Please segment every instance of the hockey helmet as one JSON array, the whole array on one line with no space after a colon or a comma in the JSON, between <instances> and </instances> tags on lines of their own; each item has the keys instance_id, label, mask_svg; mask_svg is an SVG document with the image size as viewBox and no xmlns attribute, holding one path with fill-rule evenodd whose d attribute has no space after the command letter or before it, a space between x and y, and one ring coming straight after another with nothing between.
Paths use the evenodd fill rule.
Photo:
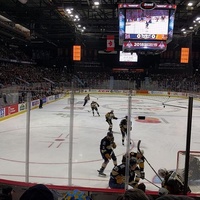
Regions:
<instances>
[{"instance_id":1,"label":"hockey helmet","mask_svg":"<svg viewBox=\"0 0 200 200\"><path fill-rule=\"evenodd\" d=\"M113 110L109 111L112 113L115 111Z\"/></svg>"},{"instance_id":2,"label":"hockey helmet","mask_svg":"<svg viewBox=\"0 0 200 200\"><path fill-rule=\"evenodd\" d=\"M158 175L162 178L164 178L166 176L167 172L167 171L164 167L163 169L159 169L158 171Z\"/></svg>"},{"instance_id":3,"label":"hockey helmet","mask_svg":"<svg viewBox=\"0 0 200 200\"><path fill-rule=\"evenodd\" d=\"M128 119L128 116L123 117L126 119Z\"/></svg>"},{"instance_id":4,"label":"hockey helmet","mask_svg":"<svg viewBox=\"0 0 200 200\"><path fill-rule=\"evenodd\" d=\"M113 138L113 133L111 132L107 132L107 137Z\"/></svg>"},{"instance_id":5,"label":"hockey helmet","mask_svg":"<svg viewBox=\"0 0 200 200\"><path fill-rule=\"evenodd\" d=\"M136 165L137 163L137 162L136 158L130 158L129 165L130 163L130 166Z\"/></svg>"}]
</instances>

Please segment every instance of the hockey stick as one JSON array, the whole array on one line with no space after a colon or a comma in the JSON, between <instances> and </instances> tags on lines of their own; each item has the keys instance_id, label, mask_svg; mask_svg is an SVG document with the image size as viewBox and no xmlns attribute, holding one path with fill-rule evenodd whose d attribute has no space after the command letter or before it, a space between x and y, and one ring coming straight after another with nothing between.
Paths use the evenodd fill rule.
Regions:
<instances>
[{"instance_id":1,"label":"hockey stick","mask_svg":"<svg viewBox=\"0 0 200 200\"><path fill-rule=\"evenodd\" d=\"M161 181L162 182L163 181L155 170L148 161L144 155L143 156L144 158L147 163L158 177ZM137 146L137 148L140 154L142 154L141 149L140 151L140 146L141 140L139 140Z\"/></svg>"},{"instance_id":2,"label":"hockey stick","mask_svg":"<svg viewBox=\"0 0 200 200\"><path fill-rule=\"evenodd\" d=\"M164 107L165 105L168 106L180 108L187 109L187 107L175 105L167 104L163 104Z\"/></svg>"},{"instance_id":3,"label":"hockey stick","mask_svg":"<svg viewBox=\"0 0 200 200\"><path fill-rule=\"evenodd\" d=\"M149 180L145 178L144 179L156 187L160 189L161 187L158 186Z\"/></svg>"},{"instance_id":4,"label":"hockey stick","mask_svg":"<svg viewBox=\"0 0 200 200\"><path fill-rule=\"evenodd\" d=\"M165 104L166 106L165 102L166 103L169 101L170 97L168 97L167 100L163 101L162 104L165 109Z\"/></svg>"},{"instance_id":5,"label":"hockey stick","mask_svg":"<svg viewBox=\"0 0 200 200\"><path fill-rule=\"evenodd\" d=\"M169 101L170 97L169 97L163 101L162 104L164 104Z\"/></svg>"}]
</instances>

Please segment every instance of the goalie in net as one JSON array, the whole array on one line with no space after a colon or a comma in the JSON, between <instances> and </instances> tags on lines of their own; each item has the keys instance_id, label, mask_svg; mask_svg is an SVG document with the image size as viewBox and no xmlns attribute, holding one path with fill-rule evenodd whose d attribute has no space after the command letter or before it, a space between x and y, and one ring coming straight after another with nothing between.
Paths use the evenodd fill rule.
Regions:
<instances>
[{"instance_id":1,"label":"goalie in net","mask_svg":"<svg viewBox=\"0 0 200 200\"><path fill-rule=\"evenodd\" d=\"M167 194L175 194L179 195L184 194L184 182L182 176L175 171L172 170L160 169L158 170L158 174L163 180L161 184L162 188L159 189L159 193L160 195ZM188 186L188 191L186 192L190 193L191 191L189 187Z\"/></svg>"},{"instance_id":2,"label":"goalie in net","mask_svg":"<svg viewBox=\"0 0 200 200\"><path fill-rule=\"evenodd\" d=\"M195 184L199 183L200 185L200 152L196 151L190 151L189 160L189 165L188 178L189 184ZM175 170L179 173L182 173L184 177L185 160L186 158L186 152L184 151L179 151L177 155L177 170Z\"/></svg>"}]
</instances>

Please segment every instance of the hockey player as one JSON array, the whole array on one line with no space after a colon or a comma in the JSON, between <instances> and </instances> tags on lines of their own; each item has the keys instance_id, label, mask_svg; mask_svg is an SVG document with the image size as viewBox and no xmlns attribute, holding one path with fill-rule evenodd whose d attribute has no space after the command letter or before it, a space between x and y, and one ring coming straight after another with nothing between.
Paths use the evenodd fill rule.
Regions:
<instances>
[{"instance_id":1,"label":"hockey player","mask_svg":"<svg viewBox=\"0 0 200 200\"><path fill-rule=\"evenodd\" d=\"M99 104L97 102L93 101L91 103L91 107L93 115L94 117L94 109L98 115L99 117L100 115L98 111Z\"/></svg>"},{"instance_id":2,"label":"hockey player","mask_svg":"<svg viewBox=\"0 0 200 200\"><path fill-rule=\"evenodd\" d=\"M146 21L145 24L145 28L148 29L149 27L149 21Z\"/></svg>"},{"instance_id":3,"label":"hockey player","mask_svg":"<svg viewBox=\"0 0 200 200\"><path fill-rule=\"evenodd\" d=\"M144 153L144 152L142 149L140 153L139 151L137 152L130 152L130 159L136 159L137 163L137 168L136 166L135 173L137 174L138 178L142 178L143 179L145 178L144 165L145 160L143 155ZM122 159L122 163L126 163L127 155L126 153L125 155L123 155Z\"/></svg>"},{"instance_id":4,"label":"hockey player","mask_svg":"<svg viewBox=\"0 0 200 200\"><path fill-rule=\"evenodd\" d=\"M125 116L125 118L121 120L120 125L119 123L121 133L122 135L122 145L124 145L124 141L126 134L127 136L127 132L128 128L127 130L128 126L127 128L128 123L127 118L128 120L128 116ZM130 129L131 131L132 129L132 128L131 126ZM130 123L130 127L131 125L131 121Z\"/></svg>"},{"instance_id":5,"label":"hockey player","mask_svg":"<svg viewBox=\"0 0 200 200\"><path fill-rule=\"evenodd\" d=\"M182 178L179 174L174 171L173 170L169 171L165 169L160 169L158 170L158 174L162 179L163 177L163 180L161 184L162 188L159 191L160 195L161 193L162 195L163 187L167 192L164 193L167 194L165 193L171 194L175 194L179 195L183 194L184 190L184 183ZM191 191L188 187L188 192L192 192Z\"/></svg>"},{"instance_id":6,"label":"hockey player","mask_svg":"<svg viewBox=\"0 0 200 200\"><path fill-rule=\"evenodd\" d=\"M101 140L100 147L100 152L102 157L104 161L101 167L99 171L98 169L99 175L105 176L107 175L103 173L107 165L112 158L113 162L113 163L116 167L117 163L117 159L113 150L114 149L116 148L116 145L114 141L114 137L112 132L108 132L106 136Z\"/></svg>"},{"instance_id":7,"label":"hockey player","mask_svg":"<svg viewBox=\"0 0 200 200\"><path fill-rule=\"evenodd\" d=\"M109 129L107 130L112 131L113 126L112 119L116 119L116 120L119 118L115 117L114 112L112 109L110 112L108 112L105 116L107 124L108 122L109 128Z\"/></svg>"},{"instance_id":8,"label":"hockey player","mask_svg":"<svg viewBox=\"0 0 200 200\"><path fill-rule=\"evenodd\" d=\"M124 189L125 187L126 163L123 163L119 165L114 167L111 172L110 174L109 187L113 189ZM137 160L133 158L131 158L129 164L129 185L133 187L133 188L137 188L139 180L135 174L135 172L134 172L137 166Z\"/></svg>"},{"instance_id":9,"label":"hockey player","mask_svg":"<svg viewBox=\"0 0 200 200\"><path fill-rule=\"evenodd\" d=\"M90 99L90 95L88 94L87 94L84 99L84 103L83 106L85 106Z\"/></svg>"}]
</instances>

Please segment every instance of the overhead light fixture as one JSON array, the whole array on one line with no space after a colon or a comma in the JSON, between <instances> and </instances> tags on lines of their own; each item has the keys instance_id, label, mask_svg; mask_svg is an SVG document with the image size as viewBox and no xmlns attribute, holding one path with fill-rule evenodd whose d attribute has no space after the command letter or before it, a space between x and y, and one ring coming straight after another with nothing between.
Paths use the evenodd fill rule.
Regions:
<instances>
[{"instance_id":1,"label":"overhead light fixture","mask_svg":"<svg viewBox=\"0 0 200 200\"><path fill-rule=\"evenodd\" d=\"M66 12L69 14L72 14L73 10L73 8L66 8Z\"/></svg>"},{"instance_id":2,"label":"overhead light fixture","mask_svg":"<svg viewBox=\"0 0 200 200\"><path fill-rule=\"evenodd\" d=\"M100 5L99 1L94 1L94 5L97 6L99 6Z\"/></svg>"},{"instance_id":3,"label":"overhead light fixture","mask_svg":"<svg viewBox=\"0 0 200 200\"><path fill-rule=\"evenodd\" d=\"M99 8L100 2L100 0L94 0L93 3L92 9L93 7L93 9L98 8Z\"/></svg>"},{"instance_id":4,"label":"overhead light fixture","mask_svg":"<svg viewBox=\"0 0 200 200\"><path fill-rule=\"evenodd\" d=\"M74 18L79 19L79 16L77 15L74 16L76 17Z\"/></svg>"},{"instance_id":5,"label":"overhead light fixture","mask_svg":"<svg viewBox=\"0 0 200 200\"><path fill-rule=\"evenodd\" d=\"M77 10L75 10L72 8L66 8L65 11L66 11L66 15L70 20L74 22L74 24L77 29L78 30L82 32L83 32L85 28L84 26L82 30L81 28L82 26L80 25L82 24L76 23L80 21L80 18L76 11Z\"/></svg>"},{"instance_id":6,"label":"overhead light fixture","mask_svg":"<svg viewBox=\"0 0 200 200\"><path fill-rule=\"evenodd\" d=\"M189 7L193 6L193 4L194 3L190 2L187 4Z\"/></svg>"}]
</instances>

